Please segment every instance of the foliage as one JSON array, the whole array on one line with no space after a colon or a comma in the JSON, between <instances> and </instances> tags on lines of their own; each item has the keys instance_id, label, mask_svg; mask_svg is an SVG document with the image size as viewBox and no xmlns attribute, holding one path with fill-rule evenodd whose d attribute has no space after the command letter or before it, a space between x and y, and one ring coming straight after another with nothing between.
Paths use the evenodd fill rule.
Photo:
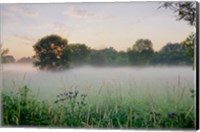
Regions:
<instances>
[{"instance_id":1,"label":"foliage","mask_svg":"<svg viewBox=\"0 0 200 132\"><path fill-rule=\"evenodd\" d=\"M141 102L133 101L135 102L130 101L125 98L123 98L124 101L118 104L116 99L114 103L110 100L104 103L102 107L98 107L94 105L89 105L86 99L87 95L78 93L80 91L70 91L62 93L57 95L57 99L54 103L50 103L45 101L41 101L37 99L31 94L31 90L26 86L19 88L18 93L7 93L3 92L2 97L3 119L2 126L33 126L56 127L67 127L96 128L135 128L156 128L160 129L189 128L194 128L195 126L193 107L188 110L180 109L179 112L173 111L161 111L161 109L154 108L154 111L151 110L151 106L148 108L144 107L144 104L138 106ZM193 91L190 93L194 93Z\"/></svg>"},{"instance_id":2,"label":"foliage","mask_svg":"<svg viewBox=\"0 0 200 132\"><path fill-rule=\"evenodd\" d=\"M178 14L177 15L176 18L177 16L177 20L184 20L188 22L189 24L193 26L196 25L196 2L194 1L187 1L183 2L166 2L162 3L160 7L163 7L168 8L174 11L174 13Z\"/></svg>"},{"instance_id":3,"label":"foliage","mask_svg":"<svg viewBox=\"0 0 200 132\"><path fill-rule=\"evenodd\" d=\"M191 38L193 37L192 35L181 44L177 43L169 43L162 47L162 49L158 52L154 52L153 45L151 41L147 39L140 39L136 41L132 48L128 48L126 52L124 51L118 51L111 47L97 50L95 49L90 49L87 45L83 44L72 44L68 45L66 40L60 37L55 35L50 35L52 36L47 36L38 41L34 46L34 50L36 51L36 55L34 57L34 64L43 70L58 70L62 69L67 68L71 65L71 66L75 66L89 64L97 66L107 66L142 65L154 65L158 64L165 65L191 65L191 61L187 59L193 57L193 50Z\"/></svg>"},{"instance_id":4,"label":"foliage","mask_svg":"<svg viewBox=\"0 0 200 132\"><path fill-rule=\"evenodd\" d=\"M158 52L154 53L153 57L151 58L150 63L154 65L191 65L192 63L192 62L189 57L185 56L186 55L182 52L178 52L172 51L170 52Z\"/></svg>"},{"instance_id":5,"label":"foliage","mask_svg":"<svg viewBox=\"0 0 200 132\"><path fill-rule=\"evenodd\" d=\"M129 62L133 65L144 65L149 64L149 61L152 56L154 52L153 49L153 45L151 41L147 39L140 39L136 41L131 50L130 47L127 51Z\"/></svg>"},{"instance_id":6,"label":"foliage","mask_svg":"<svg viewBox=\"0 0 200 132\"><path fill-rule=\"evenodd\" d=\"M108 47L110 48L107 48L99 50L92 50L90 56L90 63L94 65L100 65L98 66L109 65L116 65L116 61L118 56L118 52L112 47Z\"/></svg>"},{"instance_id":7,"label":"foliage","mask_svg":"<svg viewBox=\"0 0 200 132\"><path fill-rule=\"evenodd\" d=\"M35 99L30 96L30 90L27 86L23 86L25 87L20 88L18 92L19 93L11 94L2 94L2 98L3 106L2 104L3 110L3 125L18 125L37 126L41 126L45 125L45 126L50 124L49 119L53 116L51 111L48 110L48 105L41 101L39 101Z\"/></svg>"},{"instance_id":8,"label":"foliage","mask_svg":"<svg viewBox=\"0 0 200 132\"><path fill-rule=\"evenodd\" d=\"M8 47L7 49L3 49L2 46L2 44L0 44L0 56L2 60L1 59L2 63L6 63L7 61L5 57L8 53L9 51Z\"/></svg>"},{"instance_id":9,"label":"foliage","mask_svg":"<svg viewBox=\"0 0 200 132\"><path fill-rule=\"evenodd\" d=\"M185 53L194 63L194 55L195 43L194 45L195 41L195 35L196 34L192 33L181 43L186 49Z\"/></svg>"},{"instance_id":10,"label":"foliage","mask_svg":"<svg viewBox=\"0 0 200 132\"><path fill-rule=\"evenodd\" d=\"M149 51L153 51L153 45L151 41L147 39L138 39L133 46L132 49L137 52Z\"/></svg>"},{"instance_id":11,"label":"foliage","mask_svg":"<svg viewBox=\"0 0 200 132\"><path fill-rule=\"evenodd\" d=\"M50 35L45 37L44 37L41 39L33 46L34 50L36 53L33 58L34 58L34 65L38 67L43 70L58 70L62 69L67 68L69 67L70 55L70 51L68 48L68 42L67 40L60 37L61 36L54 35Z\"/></svg>"},{"instance_id":12,"label":"foliage","mask_svg":"<svg viewBox=\"0 0 200 132\"><path fill-rule=\"evenodd\" d=\"M68 47L70 50L71 55L70 55L72 63L77 64L82 64L88 61L89 53L90 55L90 48L88 47L84 44L71 44L69 45L68 46Z\"/></svg>"},{"instance_id":13,"label":"foliage","mask_svg":"<svg viewBox=\"0 0 200 132\"><path fill-rule=\"evenodd\" d=\"M182 44L174 43L175 44L171 43L169 43L162 47L162 49L158 52L154 53L154 54L150 61L152 65L153 64L157 64L172 65L191 65L192 63L192 62L189 57L185 55L186 49Z\"/></svg>"},{"instance_id":14,"label":"foliage","mask_svg":"<svg viewBox=\"0 0 200 132\"><path fill-rule=\"evenodd\" d=\"M164 46L163 46L161 50L159 51L163 53L172 52L178 52L179 53L187 51L186 50L186 49L183 45L176 43L172 44L174 43L168 43Z\"/></svg>"}]
</instances>

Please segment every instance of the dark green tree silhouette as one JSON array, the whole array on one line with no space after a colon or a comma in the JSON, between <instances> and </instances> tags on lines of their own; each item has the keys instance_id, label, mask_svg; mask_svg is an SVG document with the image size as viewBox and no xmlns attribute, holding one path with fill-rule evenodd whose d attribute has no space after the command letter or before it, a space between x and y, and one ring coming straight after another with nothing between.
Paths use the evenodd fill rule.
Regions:
<instances>
[{"instance_id":1,"label":"dark green tree silhouette","mask_svg":"<svg viewBox=\"0 0 200 132\"><path fill-rule=\"evenodd\" d=\"M34 61L34 65L40 69L43 70L50 70L54 71L55 70L59 70L64 69L69 67L70 57L70 51L68 47L68 41L65 39L64 39L57 35L50 35L42 38L33 46L35 53L34 57L33 55Z\"/></svg>"},{"instance_id":2,"label":"dark green tree silhouette","mask_svg":"<svg viewBox=\"0 0 200 132\"><path fill-rule=\"evenodd\" d=\"M95 65L104 66L102 65L107 65L111 66L112 65L116 65L120 63L118 60L119 55L117 51L112 47L108 47L110 48L106 48L98 50L92 50L90 56L90 60L89 60L91 64Z\"/></svg>"},{"instance_id":3,"label":"dark green tree silhouette","mask_svg":"<svg viewBox=\"0 0 200 132\"><path fill-rule=\"evenodd\" d=\"M88 47L84 44L71 44L67 46L69 47L69 48L71 52L69 53L71 53L70 57L71 55L71 60L73 64L82 64L88 62L88 58L91 51L89 47Z\"/></svg>"},{"instance_id":4,"label":"dark green tree silhouette","mask_svg":"<svg viewBox=\"0 0 200 132\"><path fill-rule=\"evenodd\" d=\"M143 65L148 64L154 52L153 49L153 45L151 41L147 39L140 39L136 41L132 48L129 48L127 51L127 53L130 64L135 65Z\"/></svg>"},{"instance_id":5,"label":"dark green tree silhouette","mask_svg":"<svg viewBox=\"0 0 200 132\"><path fill-rule=\"evenodd\" d=\"M186 48L181 44L175 43L167 43L166 45L162 47L160 51L155 53L154 54L150 61L151 64L168 65L191 65L192 63L192 62L189 58L189 57L185 55Z\"/></svg>"},{"instance_id":6,"label":"dark green tree silhouette","mask_svg":"<svg viewBox=\"0 0 200 132\"><path fill-rule=\"evenodd\" d=\"M0 52L1 62L4 63L6 62L6 55L7 55L9 51L8 47L7 49L3 49L2 46L2 44L0 44Z\"/></svg>"},{"instance_id":7,"label":"dark green tree silhouette","mask_svg":"<svg viewBox=\"0 0 200 132\"><path fill-rule=\"evenodd\" d=\"M186 46L186 50L185 54L194 62L194 51L195 47L193 46L195 46L194 41L195 43L195 35L196 34L192 33L182 42L181 43L185 48Z\"/></svg>"},{"instance_id":8,"label":"dark green tree silhouette","mask_svg":"<svg viewBox=\"0 0 200 132\"><path fill-rule=\"evenodd\" d=\"M168 43L164 46L163 46L161 50L159 51L164 53L175 52L185 52L186 50L186 48L182 45L178 43Z\"/></svg>"},{"instance_id":9,"label":"dark green tree silhouette","mask_svg":"<svg viewBox=\"0 0 200 132\"><path fill-rule=\"evenodd\" d=\"M153 51L153 45L151 41L147 39L138 39L135 43L132 48L133 48L133 50L138 52L147 51Z\"/></svg>"}]
</instances>

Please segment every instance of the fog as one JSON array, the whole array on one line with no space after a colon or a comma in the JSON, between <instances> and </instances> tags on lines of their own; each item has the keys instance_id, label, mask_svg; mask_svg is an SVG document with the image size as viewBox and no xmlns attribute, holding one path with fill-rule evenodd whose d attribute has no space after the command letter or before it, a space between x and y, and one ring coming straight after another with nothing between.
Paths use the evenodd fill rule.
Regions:
<instances>
[{"instance_id":1,"label":"fog","mask_svg":"<svg viewBox=\"0 0 200 132\"><path fill-rule=\"evenodd\" d=\"M74 68L59 72L47 72L38 70L29 64L24 65L16 64L7 64L3 66L3 90L16 90L22 86L26 85L30 88L32 92L36 93L37 96L46 99L55 99L57 94L67 91L77 90L81 92L89 95L89 97L102 96L106 94L117 94L121 96L131 94L130 96L140 96L144 95L148 92L155 94L161 93L165 94L166 89L170 89L178 87L187 88L194 88L194 72L191 67L128 67L103 67L99 68L90 66L86 66Z\"/></svg>"}]
</instances>

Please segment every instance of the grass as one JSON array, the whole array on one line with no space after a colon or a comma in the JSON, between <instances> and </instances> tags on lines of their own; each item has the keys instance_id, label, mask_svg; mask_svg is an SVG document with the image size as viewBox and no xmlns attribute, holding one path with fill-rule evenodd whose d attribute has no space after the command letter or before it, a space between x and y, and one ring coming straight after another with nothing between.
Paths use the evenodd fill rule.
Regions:
<instances>
[{"instance_id":1,"label":"grass","mask_svg":"<svg viewBox=\"0 0 200 132\"><path fill-rule=\"evenodd\" d=\"M126 96L122 96L122 91L115 90L116 94L112 94L112 90L108 90L106 96L92 97L92 98L85 94L77 90L64 92L57 95L56 100L50 101L38 99L26 85L25 85L14 92L9 92L4 90L2 94L3 114L2 126L28 126L57 127L64 127L71 128L69 127L84 128L101 128L142 129L194 129L195 127L194 102L194 96L195 91L177 88L174 88L174 91L170 90L166 90L164 93L160 92L161 96L154 97L153 92L147 92L150 94L148 96L144 96L141 98L137 98L138 94L133 92ZM139 95L142 96L142 93ZM100 89L99 95L101 91Z\"/></svg>"}]
</instances>

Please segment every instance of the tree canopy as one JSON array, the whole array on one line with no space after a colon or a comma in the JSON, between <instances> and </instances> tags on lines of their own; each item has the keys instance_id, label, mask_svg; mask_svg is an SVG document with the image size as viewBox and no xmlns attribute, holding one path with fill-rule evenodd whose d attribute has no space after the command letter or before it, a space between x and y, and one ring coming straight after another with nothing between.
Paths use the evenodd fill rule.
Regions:
<instances>
[{"instance_id":1,"label":"tree canopy","mask_svg":"<svg viewBox=\"0 0 200 132\"><path fill-rule=\"evenodd\" d=\"M182 42L181 43L186 49L186 50L185 54L189 57L190 57L191 60L194 61L194 55L195 43L194 45L195 39L195 35L196 34L192 33Z\"/></svg>"},{"instance_id":2,"label":"tree canopy","mask_svg":"<svg viewBox=\"0 0 200 132\"><path fill-rule=\"evenodd\" d=\"M57 35L50 35L40 39L33 47L35 52L35 55L33 56L34 60L34 65L38 67L43 70L58 70L63 69L69 67L70 56L69 58L69 56L70 52L67 46L68 46L68 41L65 39L64 39Z\"/></svg>"},{"instance_id":3,"label":"tree canopy","mask_svg":"<svg viewBox=\"0 0 200 132\"><path fill-rule=\"evenodd\" d=\"M90 52L90 48L88 47L84 44L69 44L68 47L70 51L70 55L72 63L77 64L83 64L83 63L88 61L88 59Z\"/></svg>"},{"instance_id":4,"label":"tree canopy","mask_svg":"<svg viewBox=\"0 0 200 132\"><path fill-rule=\"evenodd\" d=\"M153 46L152 42L148 39L138 39L133 46L133 48L132 49L137 52L149 51L153 51Z\"/></svg>"},{"instance_id":5,"label":"tree canopy","mask_svg":"<svg viewBox=\"0 0 200 132\"><path fill-rule=\"evenodd\" d=\"M135 65L144 65L148 64L150 59L152 56L154 51L153 50L153 46L152 42L148 39L138 39L132 47L133 48L129 48L127 51L128 57L130 64Z\"/></svg>"},{"instance_id":6,"label":"tree canopy","mask_svg":"<svg viewBox=\"0 0 200 132\"><path fill-rule=\"evenodd\" d=\"M168 43L164 46L163 46L161 50L159 51L164 53L169 52L185 52L186 48L182 45L178 43Z\"/></svg>"}]
</instances>

